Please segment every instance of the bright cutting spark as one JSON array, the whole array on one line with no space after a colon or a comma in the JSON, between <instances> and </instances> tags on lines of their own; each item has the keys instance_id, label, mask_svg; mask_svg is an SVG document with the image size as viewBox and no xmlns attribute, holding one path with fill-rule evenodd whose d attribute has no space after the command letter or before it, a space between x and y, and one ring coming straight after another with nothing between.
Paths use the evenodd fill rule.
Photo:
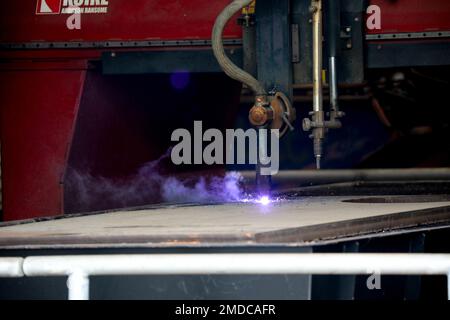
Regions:
<instances>
[{"instance_id":1,"label":"bright cutting spark","mask_svg":"<svg viewBox=\"0 0 450 320\"><path fill-rule=\"evenodd\" d=\"M269 197L267 196L263 196L259 199L259 203L263 205L267 205L270 204L271 201Z\"/></svg>"},{"instance_id":2,"label":"bright cutting spark","mask_svg":"<svg viewBox=\"0 0 450 320\"><path fill-rule=\"evenodd\" d=\"M258 204L264 206L268 206L268 205L280 202L284 200L283 198L272 198L269 196L247 196L247 197L240 200L240 202L245 203L249 203Z\"/></svg>"}]
</instances>

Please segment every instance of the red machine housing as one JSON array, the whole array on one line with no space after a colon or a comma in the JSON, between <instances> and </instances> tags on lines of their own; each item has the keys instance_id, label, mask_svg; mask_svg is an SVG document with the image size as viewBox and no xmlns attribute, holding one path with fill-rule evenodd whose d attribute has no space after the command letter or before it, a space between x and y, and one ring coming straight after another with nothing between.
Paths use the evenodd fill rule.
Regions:
<instances>
[{"instance_id":1,"label":"red machine housing","mask_svg":"<svg viewBox=\"0 0 450 320\"><path fill-rule=\"evenodd\" d=\"M0 52L0 128L2 157L3 201L4 220L15 220L65 214L64 182L75 129L79 116L80 105L86 92L98 93L93 80L86 88L86 79L90 63L100 59L102 52L111 51L106 42L125 42L124 47L113 49L119 51L171 50L163 43L158 47L147 47L133 46L131 42L154 41L209 40L214 21L219 13L230 1L226 0L207 1L203 0L120 0L100 1L103 13L81 13L81 30L69 30L66 25L69 14L62 13L66 0L47 0L48 9L42 10L42 0L25 0L21 1L4 1L0 14L0 43L5 49ZM380 5L382 12L382 30L367 31L371 33L390 33L450 30L450 2L446 0L401 0L397 1L381 0L371 0L372 4ZM134 133L127 132L129 139L136 138L136 148L142 148L142 153L137 158L147 159L154 156L150 146L141 143ZM241 27L231 23L224 33L224 39L241 39ZM237 89L225 104L237 101L240 93ZM107 117L107 108L103 105L99 110L98 118ZM64 43L68 49L51 49L55 43ZM70 43L82 43L88 46L78 49L71 47ZM127 129L113 125L108 132ZM112 84L104 88L110 90L119 89ZM108 121L114 123L112 114ZM106 98L99 94L98 99ZM89 97L95 103L96 98ZM110 154L114 152L111 146Z\"/></svg>"},{"instance_id":2,"label":"red machine housing","mask_svg":"<svg viewBox=\"0 0 450 320\"><path fill-rule=\"evenodd\" d=\"M401 0L397 1L385 0L371 0L369 4L379 6L381 10L381 30L367 30L367 34L402 33L414 33L438 31L450 31L450 1L434 0L429 1L419 0Z\"/></svg>"}]
</instances>

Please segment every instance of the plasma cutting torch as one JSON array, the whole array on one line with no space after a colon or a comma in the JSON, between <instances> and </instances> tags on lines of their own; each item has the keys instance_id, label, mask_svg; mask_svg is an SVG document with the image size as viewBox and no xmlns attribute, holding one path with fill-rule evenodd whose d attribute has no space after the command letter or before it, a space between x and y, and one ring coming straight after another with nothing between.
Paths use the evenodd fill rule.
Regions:
<instances>
[{"instance_id":1,"label":"plasma cutting torch","mask_svg":"<svg viewBox=\"0 0 450 320\"><path fill-rule=\"evenodd\" d=\"M224 72L230 77L243 83L255 93L255 103L249 114L250 123L257 128L279 129L281 138L289 129L294 130L292 124L296 118L296 113L288 97L283 92L270 92L252 75L236 66L225 54L222 38L223 30L227 23L237 12L251 4L254 0L235 0L223 10L217 18L212 32L212 47L216 58ZM344 115L338 108L337 79L336 73L337 41L338 37L336 33L339 28L339 8L334 8L339 5L334 1L327 1L331 11L337 13L330 16L330 50L329 54L330 60L330 80L331 106L328 120L326 120L323 108L323 95L322 72L323 65L322 50L323 33L322 0L312 0L310 10L312 15L313 31L313 83L314 95L313 110L310 114L311 118L303 119L303 130L312 132L311 137L313 141L317 170L321 168L322 144L328 129L340 128L342 123L338 120ZM261 176L260 169L263 165L258 157L259 164L256 168L256 184L258 192L268 194L271 182L270 176ZM264 143L258 142L258 149L266 148ZM257 154L265 154L264 151Z\"/></svg>"},{"instance_id":2,"label":"plasma cutting torch","mask_svg":"<svg viewBox=\"0 0 450 320\"><path fill-rule=\"evenodd\" d=\"M303 120L303 131L313 131L310 136L313 140L314 152L317 170L321 168L321 160L323 155L322 146L327 130L341 128L342 124L338 119L344 116L343 112L339 111L338 102L337 65L337 44L339 25L339 15L340 11L338 1L326 1L328 8L329 31L328 35L329 49L330 89L330 98L331 106L329 115L330 119L325 121L325 114L323 108L323 82L322 78L323 62L323 19L322 0L312 0L310 11L312 13L313 45L313 110L310 114L312 119L307 118Z\"/></svg>"}]
</instances>

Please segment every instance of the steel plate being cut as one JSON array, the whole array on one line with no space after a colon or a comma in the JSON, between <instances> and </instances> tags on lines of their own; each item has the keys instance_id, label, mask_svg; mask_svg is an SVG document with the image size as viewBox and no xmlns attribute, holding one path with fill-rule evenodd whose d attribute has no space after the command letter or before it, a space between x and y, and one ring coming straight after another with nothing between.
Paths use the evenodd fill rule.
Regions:
<instances>
[{"instance_id":1,"label":"steel plate being cut","mask_svg":"<svg viewBox=\"0 0 450 320\"><path fill-rule=\"evenodd\" d=\"M356 197L310 197L277 201L268 204L256 203L233 203L196 206L192 205L180 205L137 210L68 217L52 220L0 226L0 248L89 247L103 247L137 246L160 247L185 246L218 246L229 245L238 246L278 244L294 245L377 233L383 231L389 231L424 226L444 224L450 222L450 201L431 198L434 202L419 202L401 201L397 203L368 202L349 201Z\"/></svg>"}]
</instances>

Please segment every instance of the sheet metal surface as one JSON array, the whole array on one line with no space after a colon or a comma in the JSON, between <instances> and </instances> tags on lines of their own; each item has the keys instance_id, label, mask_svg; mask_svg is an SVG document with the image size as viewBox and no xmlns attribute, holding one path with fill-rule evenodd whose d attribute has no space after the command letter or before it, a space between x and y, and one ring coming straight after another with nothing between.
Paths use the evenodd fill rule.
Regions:
<instances>
[{"instance_id":1,"label":"sheet metal surface","mask_svg":"<svg viewBox=\"0 0 450 320\"><path fill-rule=\"evenodd\" d=\"M80 246L93 245L123 245L176 246L184 245L195 246L205 246L217 244L238 245L250 245L260 243L286 243L294 245L302 242L347 236L385 230L422 225L428 223L450 221L450 202L410 203L354 203L342 202L356 197L309 197L300 199L283 201L266 206L250 203L239 203L193 206L173 206L131 211L125 211L66 218L62 219L0 227L0 247L24 247L62 245Z\"/></svg>"}]
</instances>

